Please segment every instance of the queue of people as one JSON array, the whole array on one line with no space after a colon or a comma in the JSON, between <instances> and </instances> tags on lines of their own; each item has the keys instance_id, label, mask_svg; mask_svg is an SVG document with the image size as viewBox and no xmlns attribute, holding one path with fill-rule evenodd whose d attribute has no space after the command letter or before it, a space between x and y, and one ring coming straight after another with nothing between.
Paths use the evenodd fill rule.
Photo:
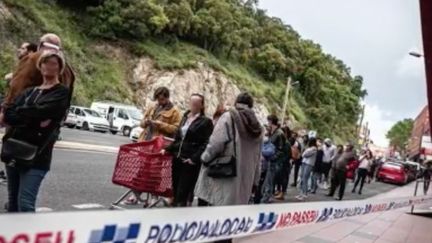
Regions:
<instances>
[{"instance_id":1,"label":"queue of people","mask_svg":"<svg viewBox=\"0 0 432 243\"><path fill-rule=\"evenodd\" d=\"M18 63L12 73L6 75L8 90L2 102L0 117L0 125L6 128L6 133L2 141L1 160L5 163L5 167L8 190L8 203L7 208L8 212L35 212L35 206L41 183L51 168L53 146L57 140L62 122L66 116L71 100L75 78L73 71L67 61L61 48L61 38L54 34L46 34L41 37L38 45L30 43L23 43L17 52Z\"/></svg>"}]
</instances>

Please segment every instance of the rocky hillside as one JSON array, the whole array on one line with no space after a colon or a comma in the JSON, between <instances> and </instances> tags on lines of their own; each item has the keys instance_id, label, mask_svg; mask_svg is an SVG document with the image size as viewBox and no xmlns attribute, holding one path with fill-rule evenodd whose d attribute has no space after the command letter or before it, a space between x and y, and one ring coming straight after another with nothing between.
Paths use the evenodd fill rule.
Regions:
<instances>
[{"instance_id":1,"label":"rocky hillside","mask_svg":"<svg viewBox=\"0 0 432 243\"><path fill-rule=\"evenodd\" d=\"M355 130L355 124L358 116L360 99L366 94L362 87L362 80L360 76L353 77L343 62L330 55L323 53L319 46L311 41L301 39L299 34L276 18L271 18L256 7L256 1L224 0L165 0L161 1L149 0L127 1L123 0L83 1L57 0L2 0L0 6L0 77L11 71L16 63L15 49L23 41L36 41L43 33L54 32L61 36L67 59L77 72L78 82L73 102L79 105L88 105L95 100L109 100L139 105L144 109L151 103L150 98L153 90L160 85L166 85L172 90L173 99L178 106L185 110L188 97L195 92L203 93L207 96L208 114L212 113L219 103L232 104L235 97L240 91L250 91L257 99L257 110L262 119L269 113L280 114L285 90L286 77L290 76L299 81L299 85L293 89L288 108L287 115L295 127L317 129L322 136L331 136L336 139L350 138ZM4 91L4 83L1 83L0 90ZM222 22L227 19L239 22Z\"/></svg>"}]
</instances>

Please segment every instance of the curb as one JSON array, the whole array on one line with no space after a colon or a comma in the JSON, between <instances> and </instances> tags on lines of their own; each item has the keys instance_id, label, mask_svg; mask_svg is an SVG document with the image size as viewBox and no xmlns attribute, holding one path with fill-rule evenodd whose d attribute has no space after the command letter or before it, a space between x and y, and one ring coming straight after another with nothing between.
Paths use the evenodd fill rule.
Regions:
<instances>
[{"instance_id":1,"label":"curb","mask_svg":"<svg viewBox=\"0 0 432 243\"><path fill-rule=\"evenodd\" d=\"M82 151L99 152L117 154L119 150L119 147L105 146L101 145L97 145L81 143L64 141L57 141L54 146L54 148L61 149L77 150ZM4 135L5 134L0 134L0 144L2 143L1 139Z\"/></svg>"}]
</instances>

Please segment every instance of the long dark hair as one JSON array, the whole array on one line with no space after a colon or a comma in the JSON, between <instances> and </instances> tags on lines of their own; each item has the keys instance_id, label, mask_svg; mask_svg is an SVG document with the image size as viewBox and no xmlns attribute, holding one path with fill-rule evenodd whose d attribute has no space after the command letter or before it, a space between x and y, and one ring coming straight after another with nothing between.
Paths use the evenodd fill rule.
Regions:
<instances>
[{"instance_id":1,"label":"long dark hair","mask_svg":"<svg viewBox=\"0 0 432 243\"><path fill-rule=\"evenodd\" d=\"M219 104L216 109L215 113L214 113L212 118L214 119L212 120L216 120L220 118L226 110L224 105L223 104Z\"/></svg>"},{"instance_id":2,"label":"long dark hair","mask_svg":"<svg viewBox=\"0 0 432 243\"><path fill-rule=\"evenodd\" d=\"M205 97L202 95L198 93L193 93L191 96L191 98L195 96L195 97L199 97L201 100L202 107L200 113L201 111L201 115L205 115Z\"/></svg>"}]
</instances>

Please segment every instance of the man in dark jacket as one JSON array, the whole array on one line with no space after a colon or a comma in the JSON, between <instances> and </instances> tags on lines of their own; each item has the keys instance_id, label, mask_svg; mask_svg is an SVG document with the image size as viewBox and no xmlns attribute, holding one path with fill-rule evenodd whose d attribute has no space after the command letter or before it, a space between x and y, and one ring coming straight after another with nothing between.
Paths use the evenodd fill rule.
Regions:
<instances>
[{"instance_id":1,"label":"man in dark jacket","mask_svg":"<svg viewBox=\"0 0 432 243\"><path fill-rule=\"evenodd\" d=\"M263 191L263 196L261 202L264 203L270 203L274 190L275 180L278 167L281 168L282 162L283 164L285 159L286 139L284 133L280 127L278 117L274 115L271 115L267 117L268 123L269 135L271 143L275 146L276 150L275 156L270 161L267 171L266 179L265 180L262 191Z\"/></svg>"},{"instance_id":2,"label":"man in dark jacket","mask_svg":"<svg viewBox=\"0 0 432 243\"><path fill-rule=\"evenodd\" d=\"M356 158L354 150L354 146L350 143L346 145L345 150L343 153L335 163L334 174L332 180L330 192L327 196L332 197L333 197L337 187L339 186L339 195L338 200L342 200L344 195L345 188L346 182L346 168L349 162L355 159Z\"/></svg>"}]
</instances>

